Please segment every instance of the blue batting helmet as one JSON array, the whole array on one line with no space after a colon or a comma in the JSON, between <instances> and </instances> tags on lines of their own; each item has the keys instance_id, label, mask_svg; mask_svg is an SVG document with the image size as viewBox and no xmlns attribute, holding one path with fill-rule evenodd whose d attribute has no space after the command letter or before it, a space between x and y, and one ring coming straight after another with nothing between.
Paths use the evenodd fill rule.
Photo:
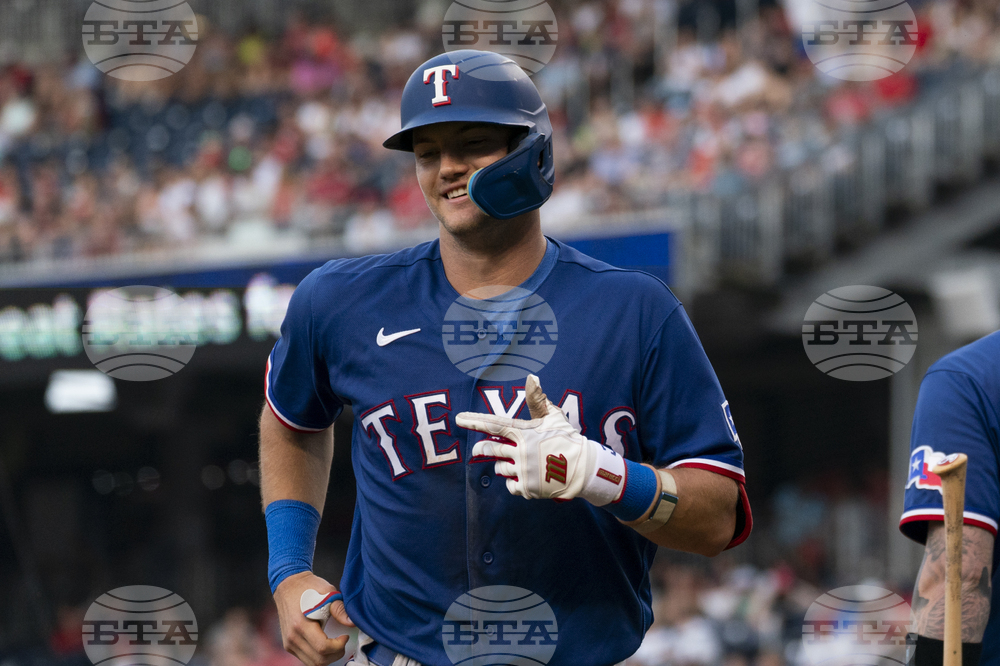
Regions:
<instances>
[{"instance_id":1,"label":"blue batting helmet","mask_svg":"<svg viewBox=\"0 0 1000 666\"><path fill-rule=\"evenodd\" d=\"M498 219L508 219L539 207L551 196L554 180L554 165L552 151L552 130L546 107L532 81L513 60L495 53L473 50L460 50L435 56L417 68L404 87L401 104L402 129L383 143L386 148L412 152L412 132L415 128L442 122L458 121L488 123L526 128L527 133L514 150L496 162L473 173L468 182L469 197L484 213Z\"/></svg>"}]
</instances>

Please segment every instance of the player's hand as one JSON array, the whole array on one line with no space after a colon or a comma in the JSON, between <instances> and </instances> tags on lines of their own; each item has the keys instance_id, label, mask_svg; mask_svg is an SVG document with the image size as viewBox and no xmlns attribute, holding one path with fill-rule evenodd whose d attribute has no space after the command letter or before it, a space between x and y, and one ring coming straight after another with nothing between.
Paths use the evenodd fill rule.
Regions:
<instances>
[{"instance_id":1,"label":"player's hand","mask_svg":"<svg viewBox=\"0 0 1000 666\"><path fill-rule=\"evenodd\" d=\"M343 657L349 636L343 635L337 638L328 638L321 623L304 617L300 608L300 599L303 592L309 588L323 594L334 591L336 588L328 582L310 572L302 572L287 577L278 586L274 594L274 599L277 606L284 649L295 656L307 666L325 666ZM331 605L331 616L342 625L350 627L355 626L348 616L343 601L338 600Z\"/></svg>"},{"instance_id":2,"label":"player's hand","mask_svg":"<svg viewBox=\"0 0 1000 666\"><path fill-rule=\"evenodd\" d=\"M524 389L532 420L522 420L482 413L462 412L455 417L458 426L490 434L495 438L480 441L473 448L473 456L491 456L501 459L494 464L496 474L507 478L506 484L509 493L527 498L571 499L582 496L598 507L618 499L624 486L620 481L616 484L596 476L599 461L605 456L617 456L611 450L583 436L569 421L563 412L545 396L535 375L528 375Z\"/></svg>"}]
</instances>

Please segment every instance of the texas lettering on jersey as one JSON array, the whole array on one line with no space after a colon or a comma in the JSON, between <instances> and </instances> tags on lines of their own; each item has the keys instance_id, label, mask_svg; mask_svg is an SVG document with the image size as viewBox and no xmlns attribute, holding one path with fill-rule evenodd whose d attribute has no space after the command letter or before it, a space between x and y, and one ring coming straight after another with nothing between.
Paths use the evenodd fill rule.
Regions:
<instances>
[{"instance_id":1,"label":"texas lettering on jersey","mask_svg":"<svg viewBox=\"0 0 1000 666\"><path fill-rule=\"evenodd\" d=\"M397 480L413 472L415 458L419 451L422 469L462 462L459 441L453 437L451 399L447 389L387 401L363 413L358 420L370 439L380 447L393 480ZM524 387L514 387L512 399L505 401L502 387L481 387L479 391L482 403L478 411L513 418L531 418L526 409ZM635 428L635 416L630 408L620 407L608 411L600 423L601 443L622 455L626 455L626 434ZM567 389L559 406L568 419L579 431L584 432L587 425L581 421L581 393ZM417 445L412 450L400 446L400 441L410 435ZM479 456L469 462L487 462L494 458Z\"/></svg>"}]
</instances>

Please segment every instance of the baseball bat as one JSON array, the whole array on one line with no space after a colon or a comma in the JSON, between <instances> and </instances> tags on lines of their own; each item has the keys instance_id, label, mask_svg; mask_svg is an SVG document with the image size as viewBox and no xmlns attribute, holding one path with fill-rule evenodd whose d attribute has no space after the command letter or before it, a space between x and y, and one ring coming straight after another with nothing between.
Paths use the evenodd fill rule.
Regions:
<instances>
[{"instance_id":1,"label":"baseball bat","mask_svg":"<svg viewBox=\"0 0 1000 666\"><path fill-rule=\"evenodd\" d=\"M946 549L944 633L944 645L943 666L962 666L962 641L961 637L962 621L962 537L967 455L959 453L947 456L929 470L941 478L944 510L944 519L946 542Z\"/></svg>"}]
</instances>

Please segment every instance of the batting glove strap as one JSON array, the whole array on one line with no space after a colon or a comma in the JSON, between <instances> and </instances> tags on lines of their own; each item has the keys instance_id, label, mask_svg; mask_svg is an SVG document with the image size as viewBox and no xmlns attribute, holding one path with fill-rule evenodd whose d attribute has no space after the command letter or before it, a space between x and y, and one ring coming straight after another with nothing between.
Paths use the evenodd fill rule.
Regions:
<instances>
[{"instance_id":1,"label":"batting glove strap","mask_svg":"<svg viewBox=\"0 0 1000 666\"><path fill-rule=\"evenodd\" d=\"M638 520L630 521L624 521L619 518L620 522L634 529L641 534L648 534L661 528L670 518L678 502L676 481L668 470L656 469L651 466L642 464L655 473L657 482L656 493L653 502Z\"/></svg>"},{"instance_id":2,"label":"batting glove strap","mask_svg":"<svg viewBox=\"0 0 1000 666\"><path fill-rule=\"evenodd\" d=\"M289 576L306 571L311 571L320 518L319 512L309 504L296 500L275 500L265 508L265 520L267 529L269 554L268 563L268 577L272 595L281 582Z\"/></svg>"},{"instance_id":3,"label":"batting glove strap","mask_svg":"<svg viewBox=\"0 0 1000 666\"><path fill-rule=\"evenodd\" d=\"M587 440L587 444L594 450L594 462L586 477L585 482L579 496L598 507L606 507L620 502L626 492L626 483L628 479L628 473L626 469L627 461L614 451L591 440Z\"/></svg>"}]
</instances>

